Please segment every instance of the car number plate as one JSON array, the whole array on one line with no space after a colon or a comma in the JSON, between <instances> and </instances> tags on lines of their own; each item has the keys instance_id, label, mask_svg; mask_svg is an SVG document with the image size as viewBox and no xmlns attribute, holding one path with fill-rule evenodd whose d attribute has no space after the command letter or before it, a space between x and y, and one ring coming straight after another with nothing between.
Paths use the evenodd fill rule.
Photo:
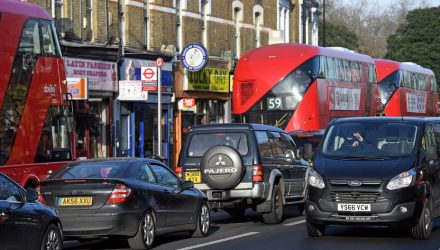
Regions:
<instances>
[{"instance_id":1,"label":"car number plate","mask_svg":"<svg viewBox=\"0 0 440 250\"><path fill-rule=\"evenodd\" d=\"M369 204L354 204L338 203L338 211L355 212L366 212L371 211L371 205Z\"/></svg>"},{"instance_id":2,"label":"car number plate","mask_svg":"<svg viewBox=\"0 0 440 250\"><path fill-rule=\"evenodd\" d=\"M61 206L91 206L93 203L93 197L61 197L59 198L58 199L58 205Z\"/></svg>"},{"instance_id":3,"label":"car number plate","mask_svg":"<svg viewBox=\"0 0 440 250\"><path fill-rule=\"evenodd\" d=\"M185 180L188 181L192 181L194 183L201 183L201 175L200 171L187 171L189 172L185 172Z\"/></svg>"}]
</instances>

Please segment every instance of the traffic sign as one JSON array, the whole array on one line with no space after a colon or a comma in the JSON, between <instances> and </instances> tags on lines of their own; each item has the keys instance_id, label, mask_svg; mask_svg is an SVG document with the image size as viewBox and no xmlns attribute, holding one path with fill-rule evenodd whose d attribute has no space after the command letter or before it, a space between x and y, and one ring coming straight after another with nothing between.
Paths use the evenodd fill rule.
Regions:
<instances>
[{"instance_id":1,"label":"traffic sign","mask_svg":"<svg viewBox=\"0 0 440 250\"><path fill-rule=\"evenodd\" d=\"M163 64L163 58L162 57L158 57L156 60L156 63L157 67L161 68L161 67Z\"/></svg>"},{"instance_id":2,"label":"traffic sign","mask_svg":"<svg viewBox=\"0 0 440 250\"><path fill-rule=\"evenodd\" d=\"M155 67L142 67L141 70L141 80L147 82L157 82L157 68Z\"/></svg>"}]
</instances>

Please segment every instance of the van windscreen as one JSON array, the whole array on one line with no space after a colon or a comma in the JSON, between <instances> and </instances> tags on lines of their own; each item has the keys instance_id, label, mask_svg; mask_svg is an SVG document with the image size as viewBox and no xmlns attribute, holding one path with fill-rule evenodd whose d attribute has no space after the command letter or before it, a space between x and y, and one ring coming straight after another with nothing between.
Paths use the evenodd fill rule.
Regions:
<instances>
[{"instance_id":1,"label":"van windscreen","mask_svg":"<svg viewBox=\"0 0 440 250\"><path fill-rule=\"evenodd\" d=\"M340 123L330 126L324 141L322 151L324 155L333 156L355 156L387 157L407 155L414 151L418 131L418 127L414 124L393 122L378 122L372 121L359 123L354 122L346 123Z\"/></svg>"},{"instance_id":2,"label":"van windscreen","mask_svg":"<svg viewBox=\"0 0 440 250\"><path fill-rule=\"evenodd\" d=\"M244 156L248 153L248 141L246 133L236 132L225 132L217 133L211 132L213 133L201 133L193 134L190 140L188 148L186 154L189 157L202 157L209 148L220 145L225 145L233 148L237 150L240 154Z\"/></svg>"}]
</instances>

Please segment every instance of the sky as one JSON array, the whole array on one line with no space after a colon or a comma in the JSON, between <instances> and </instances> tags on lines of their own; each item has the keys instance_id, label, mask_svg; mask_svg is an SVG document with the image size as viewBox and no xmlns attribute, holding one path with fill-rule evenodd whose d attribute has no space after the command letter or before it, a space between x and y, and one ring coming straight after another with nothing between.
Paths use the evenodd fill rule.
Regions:
<instances>
[{"instance_id":1,"label":"sky","mask_svg":"<svg viewBox=\"0 0 440 250\"><path fill-rule=\"evenodd\" d=\"M374 8L377 6L381 6L381 8L389 8L393 6L393 4L395 4L401 0L368 0L367 2L369 6L369 8ZM411 3L411 7L414 8L418 8L422 5L426 3L429 7L436 7L440 6L440 0L412 0ZM362 1L360 0L334 0L336 4L340 1L347 5L349 5L355 2ZM323 4L323 0L319 1Z\"/></svg>"}]
</instances>

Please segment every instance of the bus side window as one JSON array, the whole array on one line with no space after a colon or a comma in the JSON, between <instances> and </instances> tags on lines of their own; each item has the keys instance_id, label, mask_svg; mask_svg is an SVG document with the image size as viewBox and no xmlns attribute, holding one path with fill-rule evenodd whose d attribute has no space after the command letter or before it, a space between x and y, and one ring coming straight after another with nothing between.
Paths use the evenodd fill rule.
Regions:
<instances>
[{"instance_id":1,"label":"bus side window","mask_svg":"<svg viewBox=\"0 0 440 250\"><path fill-rule=\"evenodd\" d=\"M27 54L29 53L38 55L41 54L41 47L39 31L38 22L35 20L31 19L27 21L26 21L24 25L22 34L18 50L18 53L22 53Z\"/></svg>"},{"instance_id":2,"label":"bus side window","mask_svg":"<svg viewBox=\"0 0 440 250\"><path fill-rule=\"evenodd\" d=\"M41 24L42 38L43 50L43 54L47 56L57 56L54 37L52 32L51 27L49 22L43 22L43 21L39 24Z\"/></svg>"}]
</instances>

